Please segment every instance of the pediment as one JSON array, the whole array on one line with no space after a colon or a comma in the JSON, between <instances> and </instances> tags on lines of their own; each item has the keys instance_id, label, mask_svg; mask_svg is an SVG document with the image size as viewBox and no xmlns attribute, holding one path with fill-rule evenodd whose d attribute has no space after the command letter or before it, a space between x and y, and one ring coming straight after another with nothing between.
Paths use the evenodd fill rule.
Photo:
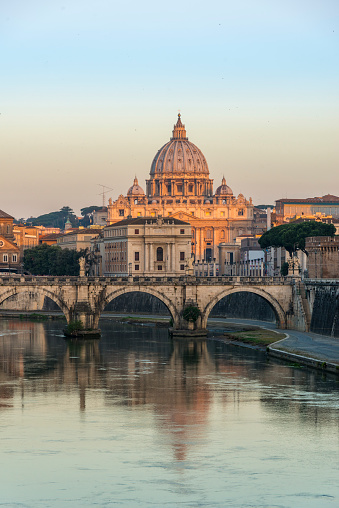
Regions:
<instances>
[{"instance_id":1,"label":"pediment","mask_svg":"<svg viewBox=\"0 0 339 508\"><path fill-rule=\"evenodd\" d=\"M19 251L19 250L18 246L9 240L5 238L6 237L0 235L0 252L3 251L9 251L7 250L15 251Z\"/></svg>"},{"instance_id":2,"label":"pediment","mask_svg":"<svg viewBox=\"0 0 339 508\"><path fill-rule=\"evenodd\" d=\"M168 217L171 217L188 222L191 222L189 221L195 218L195 217L188 213L184 211L177 211L173 213Z\"/></svg>"}]
</instances>

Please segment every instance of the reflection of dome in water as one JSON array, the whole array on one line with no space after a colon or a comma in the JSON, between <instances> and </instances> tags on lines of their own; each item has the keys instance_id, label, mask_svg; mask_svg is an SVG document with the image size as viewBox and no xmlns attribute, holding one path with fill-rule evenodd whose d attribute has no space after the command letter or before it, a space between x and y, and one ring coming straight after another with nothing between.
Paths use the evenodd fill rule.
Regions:
<instances>
[{"instance_id":1,"label":"reflection of dome in water","mask_svg":"<svg viewBox=\"0 0 339 508\"><path fill-rule=\"evenodd\" d=\"M221 185L217 188L215 194L216 196L220 196L233 195L233 191L232 190L226 183L226 181L224 177L223 177Z\"/></svg>"},{"instance_id":2,"label":"reflection of dome in water","mask_svg":"<svg viewBox=\"0 0 339 508\"><path fill-rule=\"evenodd\" d=\"M173 136L170 141L163 146L157 153L152 162L150 173L151 176L158 175L169 176L173 173L187 173L202 174L208 176L209 172L208 166L205 157L199 148L187 139L185 127L181 121L181 116L179 113L177 122L174 127Z\"/></svg>"},{"instance_id":3,"label":"reflection of dome in water","mask_svg":"<svg viewBox=\"0 0 339 508\"><path fill-rule=\"evenodd\" d=\"M142 188L140 187L138 183L138 179L135 177L133 184L129 189L127 193L127 196L144 196L145 194Z\"/></svg>"}]
</instances>

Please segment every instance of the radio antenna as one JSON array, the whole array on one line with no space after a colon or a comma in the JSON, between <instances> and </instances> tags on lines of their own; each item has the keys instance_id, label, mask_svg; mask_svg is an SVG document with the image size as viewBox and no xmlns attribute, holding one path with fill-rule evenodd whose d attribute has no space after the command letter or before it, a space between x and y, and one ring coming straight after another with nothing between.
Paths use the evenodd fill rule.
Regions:
<instances>
[{"instance_id":1,"label":"radio antenna","mask_svg":"<svg viewBox=\"0 0 339 508\"><path fill-rule=\"evenodd\" d=\"M96 184L102 187L102 192L98 194L101 195L102 195L102 205L104 208L106 200L105 197L106 193L114 189L101 184Z\"/></svg>"}]
</instances>

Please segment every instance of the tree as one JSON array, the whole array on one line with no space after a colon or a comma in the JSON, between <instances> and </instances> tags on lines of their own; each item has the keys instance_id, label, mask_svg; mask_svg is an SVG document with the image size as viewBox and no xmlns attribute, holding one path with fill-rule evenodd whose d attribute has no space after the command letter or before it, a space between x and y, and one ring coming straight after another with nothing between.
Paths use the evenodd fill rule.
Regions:
<instances>
[{"instance_id":1,"label":"tree","mask_svg":"<svg viewBox=\"0 0 339 508\"><path fill-rule=\"evenodd\" d=\"M81 214L83 217L90 214L94 211L101 209L103 207L97 206L89 206L81 209Z\"/></svg>"},{"instance_id":2,"label":"tree","mask_svg":"<svg viewBox=\"0 0 339 508\"><path fill-rule=\"evenodd\" d=\"M89 206L81 209L81 214L83 218L80 221L80 225L84 227L88 227L92 222L92 216L93 212L100 209L102 207L98 206Z\"/></svg>"},{"instance_id":3,"label":"tree","mask_svg":"<svg viewBox=\"0 0 339 508\"><path fill-rule=\"evenodd\" d=\"M271 247L284 247L289 253L291 257L296 250L300 250L308 254L305 248L305 238L313 236L334 236L336 230L334 224L326 224L322 222L313 221L285 224L275 227L265 232L258 241L262 249L265 249Z\"/></svg>"},{"instance_id":4,"label":"tree","mask_svg":"<svg viewBox=\"0 0 339 508\"><path fill-rule=\"evenodd\" d=\"M41 225L47 227L57 227L63 229L68 217L73 227L77 226L78 220L73 211L70 207L64 205L59 211L51 212L50 213L41 215L35 218L31 217L26 222L34 226Z\"/></svg>"},{"instance_id":5,"label":"tree","mask_svg":"<svg viewBox=\"0 0 339 508\"><path fill-rule=\"evenodd\" d=\"M54 245L51 246L44 244L24 251L24 258L23 262L24 270L34 275L71 276L79 276L79 258L86 255L84 250L78 251L67 249L61 249L61 247Z\"/></svg>"}]
</instances>

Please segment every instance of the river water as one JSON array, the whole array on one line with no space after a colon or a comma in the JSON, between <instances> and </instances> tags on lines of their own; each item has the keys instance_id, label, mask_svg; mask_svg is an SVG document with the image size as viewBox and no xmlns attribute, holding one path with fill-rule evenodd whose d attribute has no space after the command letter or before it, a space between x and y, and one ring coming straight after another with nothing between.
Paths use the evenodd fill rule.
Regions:
<instances>
[{"instance_id":1,"label":"river water","mask_svg":"<svg viewBox=\"0 0 339 508\"><path fill-rule=\"evenodd\" d=\"M166 329L147 326L131 326L104 319L100 323L103 334L100 341L66 342L62 335L63 322L51 321L40 323L1 319L0 324L0 506L11 507L178 507L297 507L317 508L339 506L339 384L334 377L267 359L264 353L225 344L219 340L186 341L169 341Z\"/></svg>"}]
</instances>

